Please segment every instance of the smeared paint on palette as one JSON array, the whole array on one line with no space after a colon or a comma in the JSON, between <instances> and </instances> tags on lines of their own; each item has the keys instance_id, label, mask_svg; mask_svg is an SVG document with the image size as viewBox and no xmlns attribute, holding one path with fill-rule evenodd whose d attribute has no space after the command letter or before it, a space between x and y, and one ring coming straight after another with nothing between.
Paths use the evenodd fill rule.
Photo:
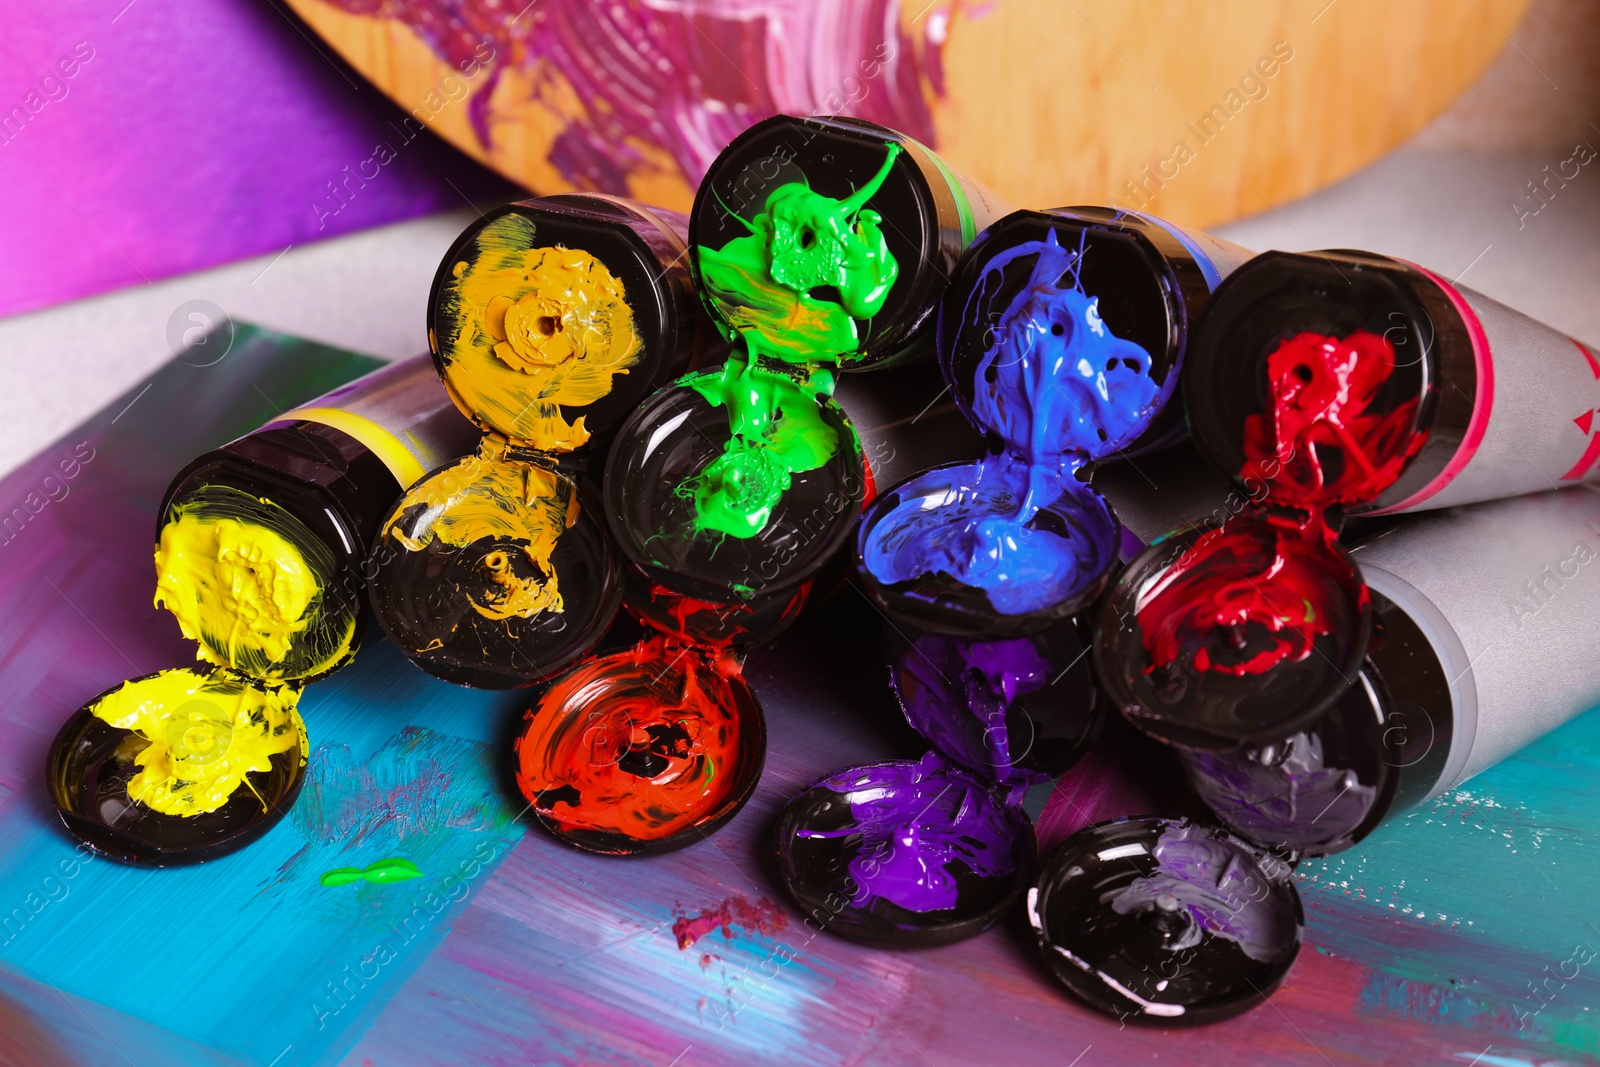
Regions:
<instances>
[{"instance_id":1,"label":"smeared paint on palette","mask_svg":"<svg viewBox=\"0 0 1600 1067\"><path fill-rule=\"evenodd\" d=\"M722 146L754 122L775 113L813 108L795 106L818 86L838 86L835 103L817 113L840 110L850 92L855 114L932 143L933 123L926 96L943 94L938 32L912 34L901 28L899 0L870 0L860 5L819 0L766 0L759 4L614 4L598 10L587 0L546 0L531 12L454 0L335 0L335 6L353 14L398 18L413 28L439 57L459 71L500 56L469 100L470 127L481 152L497 149L492 97L502 79L528 85L538 95L557 86L581 108L549 146L548 163L570 187L634 196L641 176L666 188L692 189Z\"/></svg>"},{"instance_id":2,"label":"smeared paint on palette","mask_svg":"<svg viewBox=\"0 0 1600 1067\"><path fill-rule=\"evenodd\" d=\"M785 927L770 932L735 923L731 939L714 928L683 950L674 925L716 913L729 897L780 899L768 870L769 824L779 805L809 781L841 764L917 754L915 737L886 732L895 715L874 648L851 652L849 636L876 624L877 615L851 592L805 617L773 650L755 653L748 670L772 713L767 775L746 811L703 847L630 863L625 878L603 857L579 856L537 836L528 836L466 909L451 935L391 1002L351 1059L447 1066L456 1047L483 1048L483 1062L511 1067L525 1061L661 1066L693 1046L682 1062L701 1064L904 1064L1027 1061L1066 1063L1092 1044L1081 1062L1300 1065L1353 1062L1469 1064L1486 1046L1513 1063L1594 1062L1600 967L1587 966L1520 1032L1513 1008L1549 965L1554 973L1580 941L1600 950L1588 888L1600 861L1582 842L1600 826L1587 800L1600 767L1600 714L1580 719L1472 783L1469 794L1397 821L1343 857L1303 864L1297 880L1307 911L1306 947L1270 1005L1226 1023L1182 1034L1121 1028L1056 994L1013 931L1004 929L933 951L874 951L830 937L792 909ZM453 1020L447 1035L431 1035L424 1014ZM1530 859L1561 888L1553 890L1529 865Z\"/></svg>"},{"instance_id":3,"label":"smeared paint on palette","mask_svg":"<svg viewBox=\"0 0 1600 1067\"><path fill-rule=\"evenodd\" d=\"M702 938L719 931L725 941L734 939L736 929L770 937L788 926L787 916L780 906L765 898L753 902L742 896L734 896L701 910L696 915L682 914L671 924L679 949L687 950Z\"/></svg>"}]
</instances>

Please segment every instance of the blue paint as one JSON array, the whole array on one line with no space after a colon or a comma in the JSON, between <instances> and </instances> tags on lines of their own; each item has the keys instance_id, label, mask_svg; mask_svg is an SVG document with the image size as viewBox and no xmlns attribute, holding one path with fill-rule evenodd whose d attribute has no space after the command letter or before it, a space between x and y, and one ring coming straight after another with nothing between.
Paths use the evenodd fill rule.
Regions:
<instances>
[{"instance_id":1,"label":"blue paint","mask_svg":"<svg viewBox=\"0 0 1600 1067\"><path fill-rule=\"evenodd\" d=\"M863 564L884 584L911 581L925 574L945 573L968 585L984 589L995 610L1008 616L1048 609L1089 587L1116 552L1118 527L1103 499L1076 480L1059 487L1057 498L1030 513L1026 522L1015 519L1016 505L1029 491L1029 467L1001 456L991 456L974 464L939 467L910 479L894 491L901 502L871 528L864 528L860 548ZM1042 511L1053 515L1064 536L1033 522Z\"/></svg>"},{"instance_id":2,"label":"blue paint","mask_svg":"<svg viewBox=\"0 0 1600 1067\"><path fill-rule=\"evenodd\" d=\"M1114 336L1099 317L1098 299L1083 292L1078 274L1083 252L1062 249L1052 230L1043 242L1024 242L992 258L962 315L972 316L972 301L998 283L1004 268L1024 256L1036 256L1030 278L994 326L994 339L974 372L973 416L983 428L999 434L1012 454L1031 463L1041 500L1048 500L1050 483L1086 460L1107 455L1130 443L1154 415L1158 389L1150 377L1151 357L1141 346ZM1059 286L1063 279L1071 279L1070 289Z\"/></svg>"},{"instance_id":3,"label":"blue paint","mask_svg":"<svg viewBox=\"0 0 1600 1067\"><path fill-rule=\"evenodd\" d=\"M994 257L974 291L975 297L1009 264L1024 256L1036 257L1030 277L995 325L994 338L974 373L973 419L1001 440L1003 450L972 465L941 468L898 489L901 503L862 536L863 563L880 582L894 584L941 572L986 592L995 610L1006 615L1027 614L1061 602L1096 579L1118 528L1102 501L1080 484L1079 475L1087 460L1111 454L1136 438L1159 407L1160 391L1150 377L1151 357L1142 347L1114 336L1099 317L1098 300L1083 293L1077 276L1083 253L1062 249L1052 230L1044 241L1022 243ZM1063 513L1069 529L1081 530L1088 545L1055 533L1035 521L1046 509Z\"/></svg>"}]
</instances>

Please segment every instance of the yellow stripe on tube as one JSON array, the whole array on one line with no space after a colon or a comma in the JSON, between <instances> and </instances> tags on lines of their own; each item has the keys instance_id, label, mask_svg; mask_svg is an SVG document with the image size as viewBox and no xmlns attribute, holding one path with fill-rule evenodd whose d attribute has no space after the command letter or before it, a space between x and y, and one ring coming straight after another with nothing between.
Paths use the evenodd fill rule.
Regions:
<instances>
[{"instance_id":1,"label":"yellow stripe on tube","mask_svg":"<svg viewBox=\"0 0 1600 1067\"><path fill-rule=\"evenodd\" d=\"M341 431L354 438L378 457L389 469L404 490L423 477L426 471L420 460L401 440L378 424L362 416L343 409L322 407L306 407L293 410L280 417L284 420L301 420L325 425Z\"/></svg>"}]
</instances>

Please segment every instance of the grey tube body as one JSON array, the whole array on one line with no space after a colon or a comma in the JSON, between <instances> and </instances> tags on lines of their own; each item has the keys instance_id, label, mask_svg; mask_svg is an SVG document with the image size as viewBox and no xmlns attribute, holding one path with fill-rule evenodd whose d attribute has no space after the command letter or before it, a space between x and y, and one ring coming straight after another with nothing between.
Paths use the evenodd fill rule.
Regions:
<instances>
[{"instance_id":1,"label":"grey tube body","mask_svg":"<svg viewBox=\"0 0 1600 1067\"><path fill-rule=\"evenodd\" d=\"M1217 526L1253 503L1242 490L1213 471L1204 461L1191 441L1185 440L1161 450L1131 459L1116 460L1097 467L1091 480L1092 487L1109 499L1123 527L1145 545L1188 524L1205 521Z\"/></svg>"},{"instance_id":2,"label":"grey tube body","mask_svg":"<svg viewBox=\"0 0 1600 1067\"><path fill-rule=\"evenodd\" d=\"M1600 659L1595 656L1593 633L1600 602L1600 490L1576 487L1420 516L1405 522L1351 549L1368 585L1408 614L1426 636L1449 680L1453 733L1441 776L1429 798L1452 788L1600 702Z\"/></svg>"},{"instance_id":3,"label":"grey tube body","mask_svg":"<svg viewBox=\"0 0 1600 1067\"><path fill-rule=\"evenodd\" d=\"M1577 421L1600 406L1600 361L1589 348L1547 325L1467 288L1455 287L1481 325L1488 352L1479 354L1478 409L1484 405L1485 377L1490 383L1487 424L1481 439L1463 466L1441 486L1437 478L1425 499L1403 502L1395 511L1435 509L1541 491L1600 477L1600 463L1590 462L1586 470L1579 467L1600 424L1587 431Z\"/></svg>"}]
</instances>

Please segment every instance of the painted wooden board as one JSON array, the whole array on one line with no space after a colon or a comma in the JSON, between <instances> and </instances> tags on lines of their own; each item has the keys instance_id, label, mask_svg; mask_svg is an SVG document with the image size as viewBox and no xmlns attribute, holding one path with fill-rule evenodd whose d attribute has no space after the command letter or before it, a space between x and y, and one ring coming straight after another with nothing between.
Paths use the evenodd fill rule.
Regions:
<instances>
[{"instance_id":1,"label":"painted wooden board","mask_svg":"<svg viewBox=\"0 0 1600 1067\"><path fill-rule=\"evenodd\" d=\"M1130 4L1112 0L623 0L287 0L311 27L422 124L539 194L592 188L683 210L711 158L739 130L771 113L851 113L899 129L935 147L956 167L1021 206L1105 203L1151 210L1186 224L1207 225L1267 209L1349 174L1421 128L1473 82L1506 42L1530 0L1240 0Z\"/></svg>"}]
</instances>

